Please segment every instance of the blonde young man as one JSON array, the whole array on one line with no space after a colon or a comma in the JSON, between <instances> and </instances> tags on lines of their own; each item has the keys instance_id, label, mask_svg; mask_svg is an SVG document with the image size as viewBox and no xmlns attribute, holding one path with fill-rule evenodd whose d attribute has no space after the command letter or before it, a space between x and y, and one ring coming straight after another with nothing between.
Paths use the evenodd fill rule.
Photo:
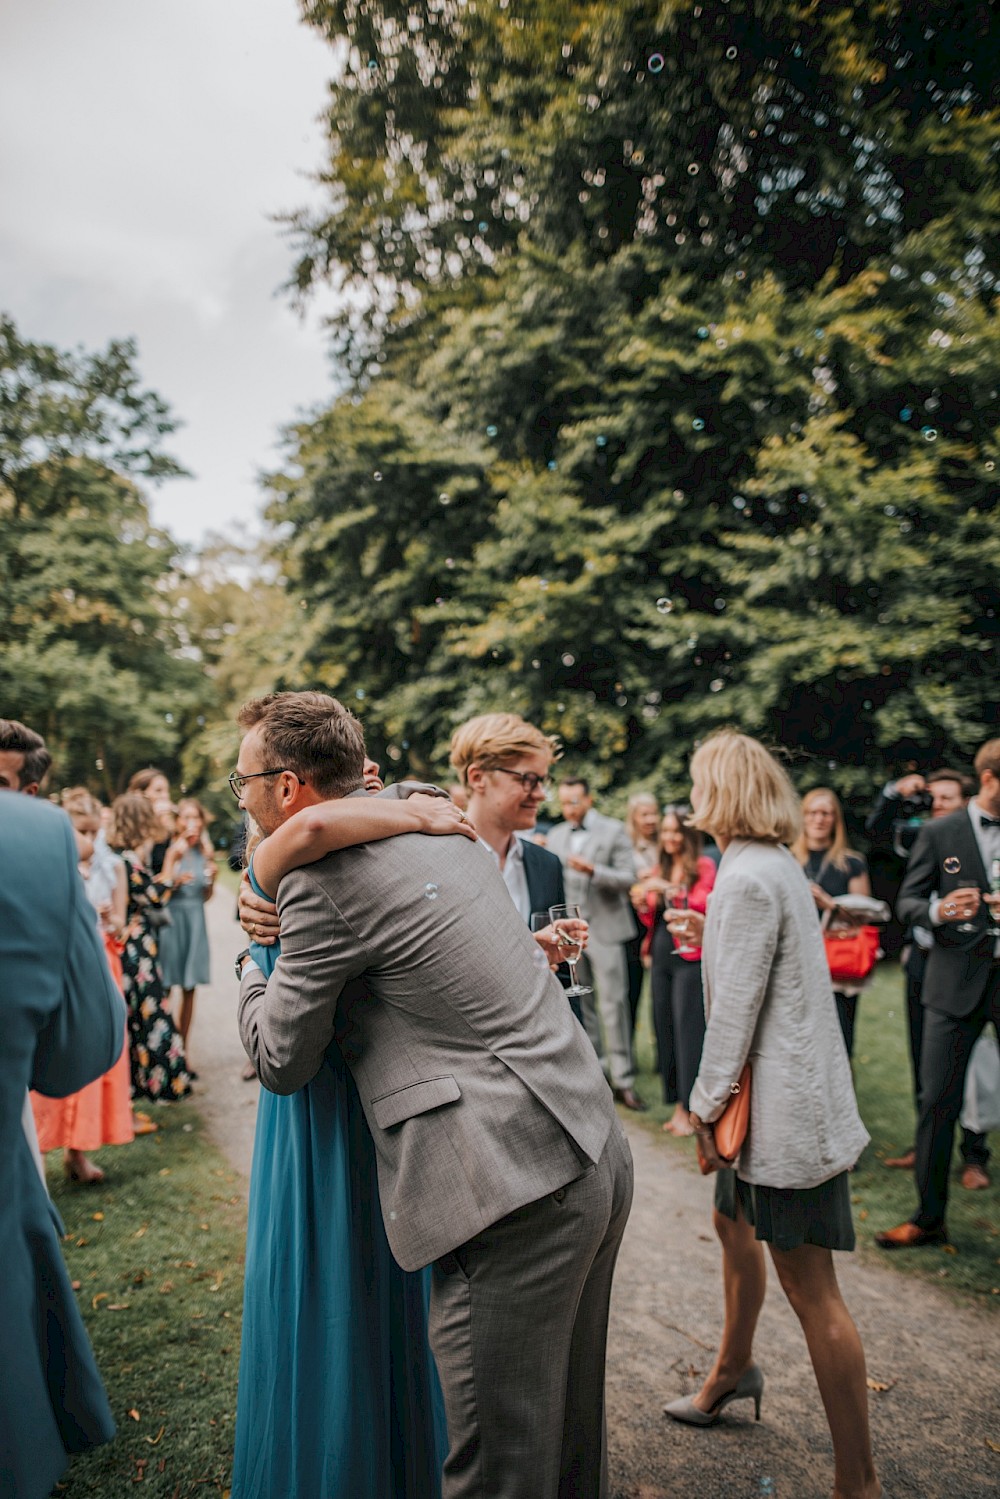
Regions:
<instances>
[{"instance_id":1,"label":"blonde young man","mask_svg":"<svg viewBox=\"0 0 1000 1499\"><path fill-rule=\"evenodd\" d=\"M546 799L550 766L559 753L557 741L512 713L494 713L473 718L457 729L451 740L450 761L467 796L466 811L481 840L489 847L520 916L529 924L532 914L566 902L560 859L518 833L530 833L535 827L538 811Z\"/></svg>"}]
</instances>

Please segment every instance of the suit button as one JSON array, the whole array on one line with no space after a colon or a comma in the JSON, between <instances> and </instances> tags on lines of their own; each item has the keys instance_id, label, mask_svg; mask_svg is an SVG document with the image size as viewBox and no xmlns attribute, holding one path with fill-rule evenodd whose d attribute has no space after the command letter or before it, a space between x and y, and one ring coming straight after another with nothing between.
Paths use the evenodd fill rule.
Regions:
<instances>
[{"instance_id":1,"label":"suit button","mask_svg":"<svg viewBox=\"0 0 1000 1499\"><path fill-rule=\"evenodd\" d=\"M559 1188L553 1194L554 1200L557 1202L562 1202L566 1196L566 1192L565 1188Z\"/></svg>"}]
</instances>

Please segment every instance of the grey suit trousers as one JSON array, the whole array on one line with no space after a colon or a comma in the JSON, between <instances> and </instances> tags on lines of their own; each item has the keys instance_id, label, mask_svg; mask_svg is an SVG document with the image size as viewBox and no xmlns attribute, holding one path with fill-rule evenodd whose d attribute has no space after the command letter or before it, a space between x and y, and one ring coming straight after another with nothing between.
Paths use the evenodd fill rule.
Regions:
<instances>
[{"instance_id":1,"label":"grey suit trousers","mask_svg":"<svg viewBox=\"0 0 1000 1499\"><path fill-rule=\"evenodd\" d=\"M616 1120L599 1162L558 1190L511 1213L434 1263L429 1332L445 1395L450 1450L444 1466L442 1499L606 1499L607 1461L604 1392L608 1311L613 1272L632 1200L632 1160L623 1130Z\"/></svg>"},{"instance_id":2,"label":"grey suit trousers","mask_svg":"<svg viewBox=\"0 0 1000 1499\"><path fill-rule=\"evenodd\" d=\"M603 942L591 937L586 951L581 957L577 970L580 983L591 986L595 992L581 997L579 1001L585 1029L597 1053L604 1061L613 1086L622 1090L634 1086L636 1073L632 1041L631 1010L629 1000L627 954L625 942Z\"/></svg>"}]
</instances>

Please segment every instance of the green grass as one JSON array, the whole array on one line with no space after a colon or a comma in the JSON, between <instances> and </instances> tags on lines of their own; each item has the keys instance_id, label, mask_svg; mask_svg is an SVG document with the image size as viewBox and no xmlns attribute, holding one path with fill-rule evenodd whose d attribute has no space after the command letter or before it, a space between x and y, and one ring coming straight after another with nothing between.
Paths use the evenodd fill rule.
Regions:
<instances>
[{"instance_id":1,"label":"green grass","mask_svg":"<svg viewBox=\"0 0 1000 1499\"><path fill-rule=\"evenodd\" d=\"M118 1426L116 1440L75 1460L55 1493L75 1499L93 1495L108 1499L131 1492L139 1481L146 1499L171 1499L227 1493L232 1456L240 1330L246 1213L243 1181L206 1139L192 1102L152 1109L161 1130L128 1146L97 1151L92 1157L108 1174L103 1186L87 1189L63 1178L60 1150L47 1157L50 1189L66 1228L65 1253Z\"/></svg>"},{"instance_id":2,"label":"green grass","mask_svg":"<svg viewBox=\"0 0 1000 1499\"><path fill-rule=\"evenodd\" d=\"M912 1143L915 1129L902 974L897 966L883 963L871 987L860 997L854 1060L854 1074L860 1112L872 1138L851 1180L859 1252L865 1260L925 1280L995 1310L1000 1304L1000 1212L996 1170L990 1189L970 1194L959 1186L958 1130L948 1210L949 1246L890 1253L878 1249L871 1240L874 1232L910 1218L917 1202L912 1172L885 1169L881 1160L901 1153ZM661 1133L660 1125L673 1111L662 1104L659 1077L652 1071L655 1055L647 984L640 1011L638 1031L639 1092L651 1109L641 1117L662 1145L697 1169L692 1141Z\"/></svg>"}]
</instances>

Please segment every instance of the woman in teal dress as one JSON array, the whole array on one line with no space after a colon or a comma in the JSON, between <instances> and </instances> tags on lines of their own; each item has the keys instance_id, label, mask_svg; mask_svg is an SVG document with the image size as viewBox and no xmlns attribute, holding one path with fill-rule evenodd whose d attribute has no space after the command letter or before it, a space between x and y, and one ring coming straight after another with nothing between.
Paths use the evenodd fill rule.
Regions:
<instances>
[{"instance_id":1,"label":"woman in teal dress","mask_svg":"<svg viewBox=\"0 0 1000 1499\"><path fill-rule=\"evenodd\" d=\"M333 1042L318 1074L300 1091L285 1097L261 1089L250 1183L245 1292L231 1499L438 1499L447 1441L443 1402L427 1337L430 1270L404 1273L391 1256L379 1206L374 1148L350 1072ZM266 975L272 970L280 949L252 944L250 953Z\"/></svg>"}]
</instances>

